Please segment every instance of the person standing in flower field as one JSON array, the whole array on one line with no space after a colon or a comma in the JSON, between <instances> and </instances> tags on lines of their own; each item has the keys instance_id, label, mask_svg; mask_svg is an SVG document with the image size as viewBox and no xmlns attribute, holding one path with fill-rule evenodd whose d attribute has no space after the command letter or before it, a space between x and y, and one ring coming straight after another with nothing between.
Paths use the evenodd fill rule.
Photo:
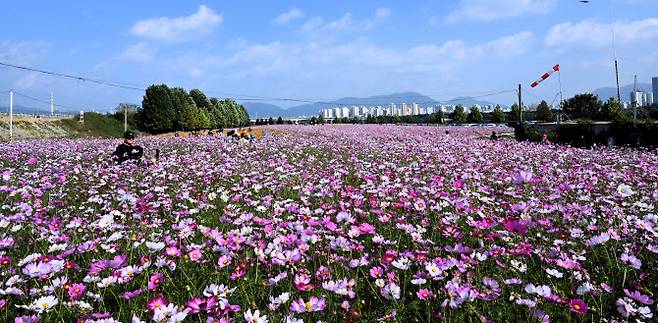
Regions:
<instances>
[{"instance_id":1,"label":"person standing in flower field","mask_svg":"<svg viewBox=\"0 0 658 323\"><path fill-rule=\"evenodd\" d=\"M115 150L112 155L119 165L127 160L140 160L143 155L143 148L140 146L134 144L135 138L134 132L129 131L124 132L124 142L118 146Z\"/></svg>"}]
</instances>

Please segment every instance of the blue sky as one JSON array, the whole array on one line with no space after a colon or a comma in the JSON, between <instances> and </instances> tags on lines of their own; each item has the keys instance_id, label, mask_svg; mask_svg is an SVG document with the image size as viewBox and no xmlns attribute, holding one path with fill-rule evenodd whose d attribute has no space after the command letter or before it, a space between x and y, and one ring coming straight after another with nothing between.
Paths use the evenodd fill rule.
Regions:
<instances>
[{"instance_id":1,"label":"blue sky","mask_svg":"<svg viewBox=\"0 0 658 323\"><path fill-rule=\"evenodd\" d=\"M404 91L417 91L442 101L457 96L512 89L520 82L526 87L555 64L561 64L565 96L614 84L610 23L614 21L623 84L631 83L635 73L645 83L658 74L658 0L614 0L614 18L609 0L592 0L586 5L574 0L324 1L33 1L13 2L0 12L0 61L60 72L140 85L156 83L201 89L213 96L296 98L323 101L349 96L367 96ZM0 88L5 94L9 87L38 98L47 98L53 90L58 103L77 108L107 110L122 102L141 102L142 92L100 86L79 81L64 80L0 67ZM557 78L551 78L536 89L528 90L527 101L551 100L558 91ZM508 105L514 101L514 93L485 98ZM17 98L16 104L45 108L45 104ZM271 101L284 107L291 103Z\"/></svg>"}]
</instances>

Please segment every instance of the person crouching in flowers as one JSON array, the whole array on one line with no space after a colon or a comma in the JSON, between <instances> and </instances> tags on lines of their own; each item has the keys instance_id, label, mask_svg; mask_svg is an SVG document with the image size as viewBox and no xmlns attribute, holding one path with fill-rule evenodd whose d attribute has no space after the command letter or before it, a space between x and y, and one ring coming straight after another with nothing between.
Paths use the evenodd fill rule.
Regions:
<instances>
[{"instance_id":1,"label":"person crouching in flowers","mask_svg":"<svg viewBox=\"0 0 658 323\"><path fill-rule=\"evenodd\" d=\"M134 144L135 138L135 134L131 131L126 131L124 134L124 139L123 143L118 146L115 150L112 155L118 164L122 164L124 162L128 160L133 160L137 161L141 159L143 155L143 148L140 146Z\"/></svg>"}]
</instances>

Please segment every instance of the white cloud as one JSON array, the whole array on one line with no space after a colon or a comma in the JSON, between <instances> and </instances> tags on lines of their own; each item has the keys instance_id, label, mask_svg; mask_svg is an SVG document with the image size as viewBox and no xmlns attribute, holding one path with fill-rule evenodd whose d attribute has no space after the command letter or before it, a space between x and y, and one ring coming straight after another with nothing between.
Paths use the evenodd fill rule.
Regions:
<instances>
[{"instance_id":1,"label":"white cloud","mask_svg":"<svg viewBox=\"0 0 658 323\"><path fill-rule=\"evenodd\" d=\"M127 48L123 52L119 54L117 58L122 60L142 62L147 62L152 61L157 50L149 45L145 43L141 42Z\"/></svg>"},{"instance_id":2,"label":"white cloud","mask_svg":"<svg viewBox=\"0 0 658 323\"><path fill-rule=\"evenodd\" d=\"M612 30L610 24L600 23L594 20L586 20L576 23L569 22L556 25L550 29L544 41L545 45L553 48L576 47L602 47L609 46L612 41ZM620 44L629 44L658 38L658 18L649 18L649 19L630 21L618 21L613 24L614 28L616 41Z\"/></svg>"},{"instance_id":3,"label":"white cloud","mask_svg":"<svg viewBox=\"0 0 658 323\"><path fill-rule=\"evenodd\" d=\"M462 0L457 9L449 14L445 20L448 23L457 23L461 21L491 21L506 18L521 16L528 14L544 14L550 12L554 6L557 0Z\"/></svg>"},{"instance_id":4,"label":"white cloud","mask_svg":"<svg viewBox=\"0 0 658 323\"><path fill-rule=\"evenodd\" d=\"M309 34L317 34L322 32L333 31L351 32L360 31L368 31L384 21L388 17L392 14L391 10L387 8L378 8L375 13L375 17L372 19L367 19L360 21L354 21L352 13L348 12L338 20L329 21L325 22L323 18L318 17L308 20L302 27L302 31Z\"/></svg>"},{"instance_id":5,"label":"white cloud","mask_svg":"<svg viewBox=\"0 0 658 323\"><path fill-rule=\"evenodd\" d=\"M194 68L211 71L221 69L224 74L236 78L263 78L288 76L291 80L307 77L327 77L336 73L358 75L364 71L375 73L394 73L402 75L419 74L423 75L433 72L444 72L457 69L478 62L487 57L503 59L522 54L534 40L532 32L524 31L519 33L482 43L472 44L459 40L452 40L437 44L424 44L404 49L382 47L362 38L349 42L323 41L313 41L306 43L290 43L277 41L264 44L251 44L243 43L241 47L228 56L211 55L205 56L186 55L165 63L166 66L175 66L183 71L188 71Z\"/></svg>"},{"instance_id":6,"label":"white cloud","mask_svg":"<svg viewBox=\"0 0 658 323\"><path fill-rule=\"evenodd\" d=\"M145 38L162 41L184 41L208 33L216 26L222 22L223 16L214 12L214 11L205 5L201 5L197 12L188 16L172 18L166 17L153 18L137 22L130 30L134 35Z\"/></svg>"},{"instance_id":7,"label":"white cloud","mask_svg":"<svg viewBox=\"0 0 658 323\"><path fill-rule=\"evenodd\" d=\"M46 45L38 42L20 42L0 41L0 61L22 65L27 65L32 64L46 54Z\"/></svg>"},{"instance_id":8,"label":"white cloud","mask_svg":"<svg viewBox=\"0 0 658 323\"><path fill-rule=\"evenodd\" d=\"M387 18L387 17L391 15L392 11L388 8L378 8L376 12L376 18L381 19Z\"/></svg>"},{"instance_id":9,"label":"white cloud","mask_svg":"<svg viewBox=\"0 0 658 323\"><path fill-rule=\"evenodd\" d=\"M288 11L281 14L271 21L275 24L285 24L292 20L304 17L304 16L303 12L299 9L293 6Z\"/></svg>"}]
</instances>

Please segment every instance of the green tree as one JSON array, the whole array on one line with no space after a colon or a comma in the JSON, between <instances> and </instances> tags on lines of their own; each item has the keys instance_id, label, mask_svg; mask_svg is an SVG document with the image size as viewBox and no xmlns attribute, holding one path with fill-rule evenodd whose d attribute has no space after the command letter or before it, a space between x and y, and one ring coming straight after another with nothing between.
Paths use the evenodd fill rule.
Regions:
<instances>
[{"instance_id":1,"label":"green tree","mask_svg":"<svg viewBox=\"0 0 658 323\"><path fill-rule=\"evenodd\" d=\"M607 120L617 124L621 124L630 123L631 119L627 112L622 109L621 108L617 100L613 98L611 98L603 104L601 112L602 116L601 117L602 120Z\"/></svg>"},{"instance_id":2,"label":"green tree","mask_svg":"<svg viewBox=\"0 0 658 323\"><path fill-rule=\"evenodd\" d=\"M521 110L518 105L519 104L514 103L511 107L511 110L509 120L516 122L519 122L520 120L521 114Z\"/></svg>"},{"instance_id":3,"label":"green tree","mask_svg":"<svg viewBox=\"0 0 658 323\"><path fill-rule=\"evenodd\" d=\"M427 119L427 123L432 124L437 124L438 122L438 121L437 117L435 113L433 113L429 115Z\"/></svg>"},{"instance_id":4,"label":"green tree","mask_svg":"<svg viewBox=\"0 0 658 323\"><path fill-rule=\"evenodd\" d=\"M396 124L400 123L401 121L400 117L396 114L397 115L393 115L391 119L391 123Z\"/></svg>"},{"instance_id":5,"label":"green tree","mask_svg":"<svg viewBox=\"0 0 658 323\"><path fill-rule=\"evenodd\" d=\"M465 122L466 120L466 116L464 108L461 104L460 104L456 106L451 114L451 117L453 121L453 123L457 124L461 124Z\"/></svg>"},{"instance_id":6,"label":"green tree","mask_svg":"<svg viewBox=\"0 0 658 323\"><path fill-rule=\"evenodd\" d=\"M500 106L501 105L496 105L492 114L492 121L495 123L501 123L505 121L505 115Z\"/></svg>"},{"instance_id":7,"label":"green tree","mask_svg":"<svg viewBox=\"0 0 658 323\"><path fill-rule=\"evenodd\" d=\"M550 107L549 106L546 101L542 100L540 104L538 105L536 113L536 119L542 121L549 122L553 120L553 114Z\"/></svg>"},{"instance_id":8,"label":"green tree","mask_svg":"<svg viewBox=\"0 0 658 323\"><path fill-rule=\"evenodd\" d=\"M276 124L284 124L283 118L280 116L277 118Z\"/></svg>"},{"instance_id":9,"label":"green tree","mask_svg":"<svg viewBox=\"0 0 658 323\"><path fill-rule=\"evenodd\" d=\"M210 129L211 125L210 114L208 110L204 108L197 108L198 119L197 124L197 129Z\"/></svg>"},{"instance_id":10,"label":"green tree","mask_svg":"<svg viewBox=\"0 0 658 323\"><path fill-rule=\"evenodd\" d=\"M192 98L188 96L185 103L179 113L180 115L180 121L179 119L180 128L176 130L183 130L187 131L196 130L200 128L200 119L199 110L196 106L195 102Z\"/></svg>"},{"instance_id":11,"label":"green tree","mask_svg":"<svg viewBox=\"0 0 658 323\"><path fill-rule=\"evenodd\" d=\"M182 120L185 107L190 97L186 90L177 86L176 88L170 88L170 94L174 111L175 113L175 117L173 121L173 126L174 130L184 130L184 127L182 125Z\"/></svg>"},{"instance_id":12,"label":"green tree","mask_svg":"<svg viewBox=\"0 0 658 323\"><path fill-rule=\"evenodd\" d=\"M160 85L152 85L147 88L142 103L142 109L140 110L138 119L140 128L151 133L162 133L174 130L175 111L169 89L166 85L162 84Z\"/></svg>"},{"instance_id":13,"label":"green tree","mask_svg":"<svg viewBox=\"0 0 658 323\"><path fill-rule=\"evenodd\" d=\"M444 113L440 108L440 110L434 113L436 115L437 123L442 124L444 124L445 120L444 122L445 117Z\"/></svg>"},{"instance_id":14,"label":"green tree","mask_svg":"<svg viewBox=\"0 0 658 323\"><path fill-rule=\"evenodd\" d=\"M197 89L194 89L190 91L189 95L191 96L195 103L198 108L204 109L208 110L210 108L211 104L211 103L206 96L201 90Z\"/></svg>"},{"instance_id":15,"label":"green tree","mask_svg":"<svg viewBox=\"0 0 658 323\"><path fill-rule=\"evenodd\" d=\"M274 119L271 117L270 117L267 122L268 125L272 125L275 124Z\"/></svg>"},{"instance_id":16,"label":"green tree","mask_svg":"<svg viewBox=\"0 0 658 323\"><path fill-rule=\"evenodd\" d=\"M321 114L318 119L318 123L321 124L325 124L326 122L324 116Z\"/></svg>"},{"instance_id":17,"label":"green tree","mask_svg":"<svg viewBox=\"0 0 658 323\"><path fill-rule=\"evenodd\" d=\"M580 118L584 118L589 119L594 118L598 115L600 115L600 111L602 107L602 103L599 101L598 97L589 93L584 94L579 94L565 101L563 107L563 111L573 119Z\"/></svg>"},{"instance_id":18,"label":"green tree","mask_svg":"<svg viewBox=\"0 0 658 323\"><path fill-rule=\"evenodd\" d=\"M472 106L474 107L471 107L467 117L468 122L471 123L479 123L481 122L483 118L482 114L480 110L477 106Z\"/></svg>"}]
</instances>

